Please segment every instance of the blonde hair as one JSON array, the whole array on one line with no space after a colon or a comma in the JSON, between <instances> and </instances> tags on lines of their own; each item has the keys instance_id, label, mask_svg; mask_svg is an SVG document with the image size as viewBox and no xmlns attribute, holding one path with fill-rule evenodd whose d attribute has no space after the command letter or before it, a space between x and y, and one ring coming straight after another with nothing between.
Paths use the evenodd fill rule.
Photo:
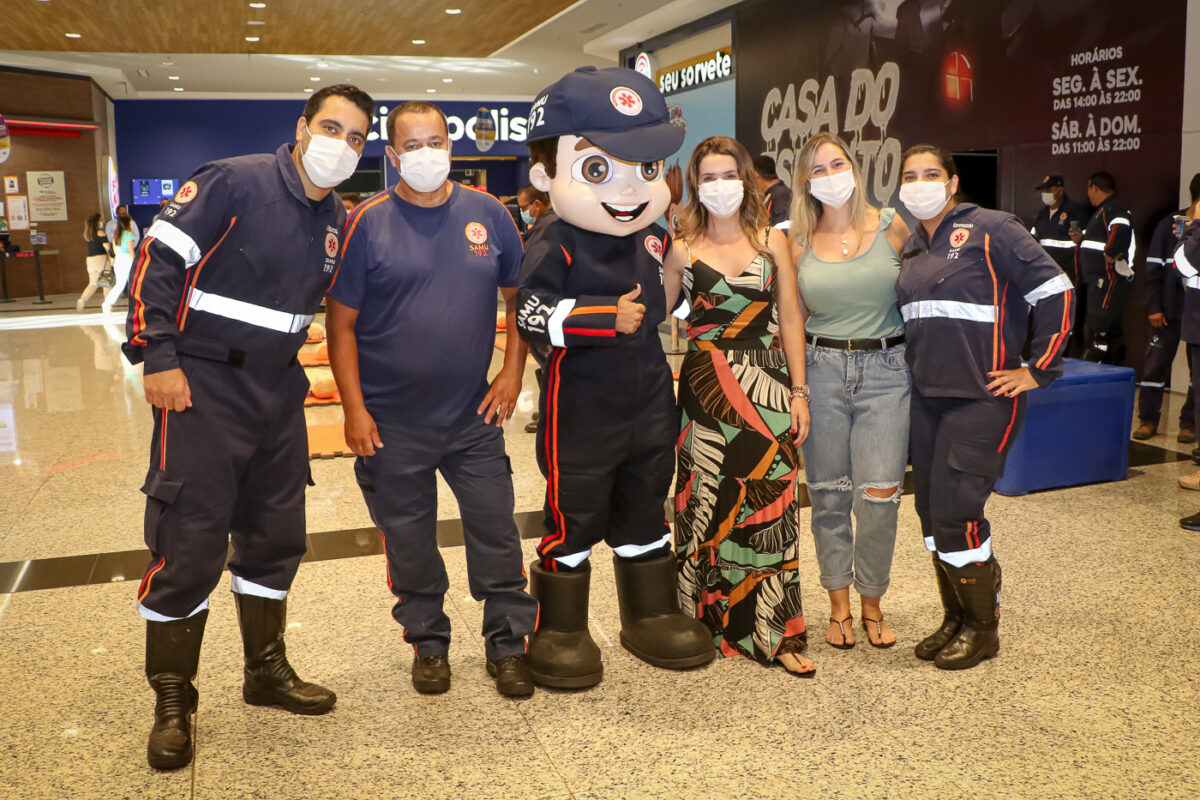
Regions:
<instances>
[{"instance_id":1,"label":"blonde hair","mask_svg":"<svg viewBox=\"0 0 1200 800\"><path fill-rule=\"evenodd\" d=\"M740 226L749 240L759 252L768 255L765 238L762 233L768 222L764 201L757 187L756 174L750 155L740 143L730 137L716 136L702 141L691 154L685 173L685 183L687 187L687 201L679 212L679 237L689 243L704 235L709 221L710 213L699 201L698 194L700 166L703 159L710 155L728 155L735 160L738 179L743 183L743 199L738 214Z\"/></svg>"},{"instance_id":2,"label":"blonde hair","mask_svg":"<svg viewBox=\"0 0 1200 800\"><path fill-rule=\"evenodd\" d=\"M797 153L793 167L793 195L790 216L789 239L805 246L824 212L823 204L809 192L809 183L817 151L825 144L832 144L839 148L850 163L856 189L848 201L851 213L851 222L857 236L861 238L865 226L867 211L866 193L859 164L840 137L827 131L820 131L813 135Z\"/></svg>"}]
</instances>

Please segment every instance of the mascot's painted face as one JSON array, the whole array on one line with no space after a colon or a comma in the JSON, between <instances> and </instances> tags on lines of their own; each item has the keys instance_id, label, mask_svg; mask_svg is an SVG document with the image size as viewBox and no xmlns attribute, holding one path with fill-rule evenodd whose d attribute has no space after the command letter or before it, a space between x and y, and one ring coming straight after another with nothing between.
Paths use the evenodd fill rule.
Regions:
<instances>
[{"instance_id":1,"label":"mascot's painted face","mask_svg":"<svg viewBox=\"0 0 1200 800\"><path fill-rule=\"evenodd\" d=\"M574 135L561 135L558 140L555 178L550 178L540 163L533 166L530 177L532 183L538 188L549 193L553 209L560 218L582 229L620 237L627 236L643 229L661 216L670 203L670 191L665 181L663 161L637 163L620 160L582 138Z\"/></svg>"}]
</instances>

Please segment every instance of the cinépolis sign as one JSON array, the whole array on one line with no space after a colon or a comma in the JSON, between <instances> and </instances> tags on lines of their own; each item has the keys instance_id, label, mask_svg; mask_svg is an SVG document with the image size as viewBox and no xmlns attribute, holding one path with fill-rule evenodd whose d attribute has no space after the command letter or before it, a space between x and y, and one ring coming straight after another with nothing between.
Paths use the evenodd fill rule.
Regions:
<instances>
[{"instance_id":1,"label":"cin\u00e9polis sign","mask_svg":"<svg viewBox=\"0 0 1200 800\"><path fill-rule=\"evenodd\" d=\"M733 77L733 60L731 47L726 47L656 71L656 82L663 94L668 95L724 80Z\"/></svg>"}]
</instances>

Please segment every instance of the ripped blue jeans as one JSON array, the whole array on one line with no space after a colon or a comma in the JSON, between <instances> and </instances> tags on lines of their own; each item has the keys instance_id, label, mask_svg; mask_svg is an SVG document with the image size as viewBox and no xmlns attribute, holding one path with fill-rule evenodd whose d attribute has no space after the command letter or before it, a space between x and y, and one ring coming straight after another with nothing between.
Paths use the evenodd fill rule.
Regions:
<instances>
[{"instance_id":1,"label":"ripped blue jeans","mask_svg":"<svg viewBox=\"0 0 1200 800\"><path fill-rule=\"evenodd\" d=\"M860 596L881 597L888 588L896 535L898 511L908 449L911 382L903 343L884 350L848 351L809 345L806 349L806 379L810 389L811 432L802 447L808 492L812 505L811 525L823 586L828 592L846 588L853 582ZM869 495L868 488L887 496L881 497Z\"/></svg>"}]
</instances>

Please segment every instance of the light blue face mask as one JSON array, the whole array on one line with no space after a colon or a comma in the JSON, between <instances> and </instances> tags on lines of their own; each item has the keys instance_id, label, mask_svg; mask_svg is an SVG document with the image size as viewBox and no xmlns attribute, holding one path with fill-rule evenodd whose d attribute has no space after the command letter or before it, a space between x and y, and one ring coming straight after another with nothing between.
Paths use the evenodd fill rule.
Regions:
<instances>
[{"instance_id":1,"label":"light blue face mask","mask_svg":"<svg viewBox=\"0 0 1200 800\"><path fill-rule=\"evenodd\" d=\"M520 212L521 219L522 219L526 226L532 226L535 222L535 217L526 209L521 209Z\"/></svg>"}]
</instances>

